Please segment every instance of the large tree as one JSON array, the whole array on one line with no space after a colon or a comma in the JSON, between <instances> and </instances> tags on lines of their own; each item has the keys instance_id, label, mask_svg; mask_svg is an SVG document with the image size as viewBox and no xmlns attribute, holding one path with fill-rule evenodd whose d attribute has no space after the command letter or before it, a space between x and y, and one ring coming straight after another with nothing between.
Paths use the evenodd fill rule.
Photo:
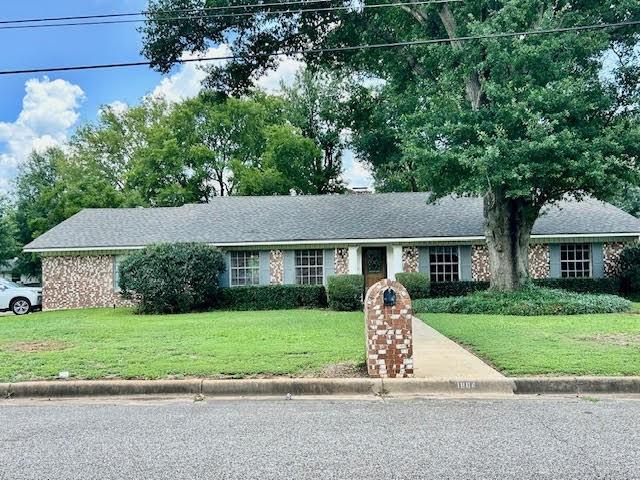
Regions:
<instances>
[{"instance_id":1,"label":"large tree","mask_svg":"<svg viewBox=\"0 0 640 480\"><path fill-rule=\"evenodd\" d=\"M9 263L18 253L17 243L15 238L16 234L14 214L14 211L7 197L0 194L0 267L6 267Z\"/></svg>"},{"instance_id":2,"label":"large tree","mask_svg":"<svg viewBox=\"0 0 640 480\"><path fill-rule=\"evenodd\" d=\"M553 0L487 0L422 4L382 9L317 11L317 2L296 7L307 12L264 14L264 10L283 10L277 7L266 7L251 15L211 17L173 23L162 18L171 7L192 8L197 15L203 7L226 5L226 0L153 0L146 28L144 53L158 70L167 72L185 51L203 51L213 44L226 42L237 59L210 69L208 84L233 93L244 92L256 78L282 58L272 53L435 38L447 39L446 43L409 47L303 53L306 62L383 79L393 95L414 98L414 106L401 119L399 137L402 160L410 161L425 185L438 197L451 193L484 197L484 217L493 288L516 289L527 277L527 254L531 229L544 206L566 197L590 194L608 199L623 181L637 182L637 159L640 142L637 106L639 101L638 27L595 29L573 32L460 41L460 37L624 21L640 18L640 3L635 0L623 0L616 2Z\"/></svg>"}]
</instances>

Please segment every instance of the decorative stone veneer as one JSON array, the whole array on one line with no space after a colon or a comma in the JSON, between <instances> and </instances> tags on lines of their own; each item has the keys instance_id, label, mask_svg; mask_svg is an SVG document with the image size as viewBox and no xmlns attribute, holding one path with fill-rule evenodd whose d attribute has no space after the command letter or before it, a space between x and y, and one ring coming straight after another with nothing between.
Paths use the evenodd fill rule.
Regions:
<instances>
[{"instance_id":1,"label":"decorative stone veneer","mask_svg":"<svg viewBox=\"0 0 640 480\"><path fill-rule=\"evenodd\" d=\"M270 284L284 284L284 255L282 250L271 250L269 258L270 276Z\"/></svg>"},{"instance_id":2,"label":"decorative stone veneer","mask_svg":"<svg viewBox=\"0 0 640 480\"><path fill-rule=\"evenodd\" d=\"M490 277L489 258L488 249L486 245L473 245L472 248L471 271L473 281L489 281Z\"/></svg>"},{"instance_id":3,"label":"decorative stone veneer","mask_svg":"<svg viewBox=\"0 0 640 480\"><path fill-rule=\"evenodd\" d=\"M550 250L548 244L534 244L529 246L528 261L528 266L529 274L533 279L544 278L548 278L550 275Z\"/></svg>"},{"instance_id":4,"label":"decorative stone veneer","mask_svg":"<svg viewBox=\"0 0 640 480\"><path fill-rule=\"evenodd\" d=\"M627 245L627 243L617 242L611 243L603 243L603 257L604 277L614 277L620 275L620 267L619 263L621 250Z\"/></svg>"},{"instance_id":5,"label":"decorative stone veneer","mask_svg":"<svg viewBox=\"0 0 640 480\"><path fill-rule=\"evenodd\" d=\"M533 278L548 278L550 275L550 252L548 244L534 244L529 246L528 258L529 266L529 275ZM490 273L488 249L486 245L474 245L472 248L472 280L477 281L490 281Z\"/></svg>"},{"instance_id":6,"label":"decorative stone veneer","mask_svg":"<svg viewBox=\"0 0 640 480\"><path fill-rule=\"evenodd\" d=\"M79 308L129 306L133 303L122 298L119 293L114 291L114 257L109 255L80 255L76 256L42 257L43 301L43 309L47 310Z\"/></svg>"},{"instance_id":7,"label":"decorative stone veneer","mask_svg":"<svg viewBox=\"0 0 640 480\"><path fill-rule=\"evenodd\" d=\"M419 249L416 247L403 247L402 256L403 272L418 272L419 268Z\"/></svg>"},{"instance_id":8,"label":"decorative stone veneer","mask_svg":"<svg viewBox=\"0 0 640 480\"><path fill-rule=\"evenodd\" d=\"M349 273L349 252L348 248L335 248L335 259L334 266L336 275L341 275Z\"/></svg>"},{"instance_id":9,"label":"decorative stone veneer","mask_svg":"<svg viewBox=\"0 0 640 480\"><path fill-rule=\"evenodd\" d=\"M409 377L413 375L412 320L413 314L411 300L407 291L400 283L388 279L384 279L370 287L366 295L364 310L367 336L367 367L369 375L373 377ZM384 307L384 292L391 287L396 293L396 305Z\"/></svg>"}]
</instances>

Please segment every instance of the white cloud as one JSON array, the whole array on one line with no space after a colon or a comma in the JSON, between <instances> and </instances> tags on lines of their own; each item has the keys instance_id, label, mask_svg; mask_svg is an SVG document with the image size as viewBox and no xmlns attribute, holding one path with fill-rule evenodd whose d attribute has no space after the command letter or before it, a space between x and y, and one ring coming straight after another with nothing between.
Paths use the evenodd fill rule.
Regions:
<instances>
[{"instance_id":1,"label":"white cloud","mask_svg":"<svg viewBox=\"0 0 640 480\"><path fill-rule=\"evenodd\" d=\"M84 92L80 87L64 80L59 79L51 81L46 76L41 79L31 79L26 82L22 109L15 122L0 122L0 145L4 144L2 149L4 153L0 154L0 192L8 189L9 179L14 177L17 169L21 163L25 161L32 150L41 151L49 147L61 144L66 141L70 130L75 124L79 117L78 109L84 97Z\"/></svg>"},{"instance_id":2,"label":"white cloud","mask_svg":"<svg viewBox=\"0 0 640 480\"><path fill-rule=\"evenodd\" d=\"M302 67L305 63L289 57L284 58L286 59L281 60L276 70L271 70L265 75L257 80L256 85L270 93L279 93L282 84L289 86L293 83L296 74Z\"/></svg>"},{"instance_id":3,"label":"white cloud","mask_svg":"<svg viewBox=\"0 0 640 480\"><path fill-rule=\"evenodd\" d=\"M344 150L342 159L344 168L342 176L348 185L352 187L371 187L373 183L372 175L370 169L356 159L352 150Z\"/></svg>"},{"instance_id":4,"label":"white cloud","mask_svg":"<svg viewBox=\"0 0 640 480\"><path fill-rule=\"evenodd\" d=\"M178 72L162 79L160 83L151 93L151 97L162 97L169 102L178 102L182 100L196 96L200 92L202 81L206 78L207 74L202 67L206 65L223 65L225 61L221 60L219 61L186 63L180 66ZM187 53L182 56L183 59L189 59L207 57L221 57L230 55L230 51L228 46L223 44L217 47L208 49L207 51L201 54L193 54Z\"/></svg>"},{"instance_id":5,"label":"white cloud","mask_svg":"<svg viewBox=\"0 0 640 480\"><path fill-rule=\"evenodd\" d=\"M178 102L196 96L201 90L203 81L207 76L206 72L202 67L208 65L224 65L225 60L187 63L180 66L177 72L162 79L149 96L163 98L169 102ZM303 62L287 57L281 60L277 68L268 72L256 81L257 86L271 93L277 93L280 89L282 83L289 85L293 82L296 72L303 66ZM205 53L193 54L187 53L182 56L183 59L210 57L222 57L232 55L228 45L224 44L217 47L208 49Z\"/></svg>"}]
</instances>

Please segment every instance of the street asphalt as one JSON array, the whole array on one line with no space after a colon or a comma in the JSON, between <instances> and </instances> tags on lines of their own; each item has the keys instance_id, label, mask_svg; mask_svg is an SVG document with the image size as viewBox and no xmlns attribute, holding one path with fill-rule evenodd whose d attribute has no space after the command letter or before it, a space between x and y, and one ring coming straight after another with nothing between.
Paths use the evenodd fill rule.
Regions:
<instances>
[{"instance_id":1,"label":"street asphalt","mask_svg":"<svg viewBox=\"0 0 640 480\"><path fill-rule=\"evenodd\" d=\"M249 479L311 479L443 479L542 478L619 479L640 478L640 399L620 398L518 397L490 399L453 399L449 398L402 400L359 399L269 400L208 400L197 402L187 399L137 401L122 399L29 402L16 400L0 401L0 479L9 479Z\"/></svg>"}]
</instances>

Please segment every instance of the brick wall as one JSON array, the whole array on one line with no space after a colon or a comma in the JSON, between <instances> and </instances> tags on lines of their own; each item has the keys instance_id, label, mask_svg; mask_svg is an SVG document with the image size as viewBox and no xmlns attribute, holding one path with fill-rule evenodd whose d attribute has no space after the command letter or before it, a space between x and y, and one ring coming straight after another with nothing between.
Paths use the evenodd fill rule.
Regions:
<instances>
[{"instance_id":1,"label":"brick wall","mask_svg":"<svg viewBox=\"0 0 640 480\"><path fill-rule=\"evenodd\" d=\"M80 255L76 256L42 257L43 285L43 310L61 309L124 306L131 305L131 302L124 300L114 289L114 257L109 255Z\"/></svg>"},{"instance_id":2,"label":"brick wall","mask_svg":"<svg viewBox=\"0 0 640 480\"><path fill-rule=\"evenodd\" d=\"M368 290L365 301L365 319L367 335L367 366L369 375L375 377L409 377L413 375L412 320L413 314L411 300L405 288L398 282L386 279L375 284ZM396 293L396 306L384 307L384 291L391 287Z\"/></svg>"},{"instance_id":3,"label":"brick wall","mask_svg":"<svg viewBox=\"0 0 640 480\"><path fill-rule=\"evenodd\" d=\"M529 265L528 266L529 274L533 279L542 278L548 278L550 275L550 250L548 244L533 244L529 246L528 261Z\"/></svg>"},{"instance_id":4,"label":"brick wall","mask_svg":"<svg viewBox=\"0 0 640 480\"><path fill-rule=\"evenodd\" d=\"M484 245L472 245L472 261L471 265L472 281L490 281L490 276L489 261L488 248Z\"/></svg>"},{"instance_id":5,"label":"brick wall","mask_svg":"<svg viewBox=\"0 0 640 480\"><path fill-rule=\"evenodd\" d=\"M348 248L335 248L335 259L334 266L336 275L349 274L349 252Z\"/></svg>"},{"instance_id":6,"label":"brick wall","mask_svg":"<svg viewBox=\"0 0 640 480\"><path fill-rule=\"evenodd\" d=\"M284 283L284 255L282 250L271 250L269 257L270 279L270 284L275 284L279 285Z\"/></svg>"},{"instance_id":7,"label":"brick wall","mask_svg":"<svg viewBox=\"0 0 640 480\"><path fill-rule=\"evenodd\" d=\"M419 268L419 249L416 247L403 247L402 256L403 272L418 272Z\"/></svg>"},{"instance_id":8,"label":"brick wall","mask_svg":"<svg viewBox=\"0 0 640 480\"><path fill-rule=\"evenodd\" d=\"M620 254L622 250L628 243L616 242L611 243L603 243L603 254L604 276L607 277L612 277L620 275L619 260Z\"/></svg>"}]
</instances>

